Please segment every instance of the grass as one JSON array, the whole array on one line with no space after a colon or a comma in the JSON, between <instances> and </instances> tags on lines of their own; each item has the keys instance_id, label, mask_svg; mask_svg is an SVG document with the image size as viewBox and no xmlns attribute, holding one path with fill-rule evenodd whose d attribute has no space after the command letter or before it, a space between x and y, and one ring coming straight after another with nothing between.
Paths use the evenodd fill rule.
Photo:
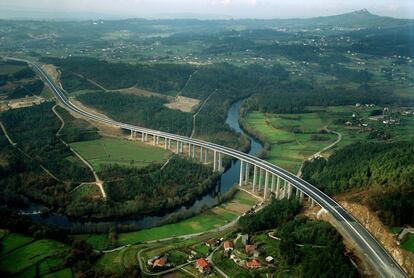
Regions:
<instances>
[{"instance_id":1,"label":"grass","mask_svg":"<svg viewBox=\"0 0 414 278\"><path fill-rule=\"evenodd\" d=\"M335 141L337 136L332 134L320 134L319 131L329 124L328 119L319 117L317 113L307 113L291 115L287 114L265 114L258 112L249 112L246 117L248 125L254 130L265 137L270 144L271 149L266 159L271 162L293 172L298 172L302 161ZM315 140L316 136L320 140Z\"/></svg>"},{"instance_id":2,"label":"grass","mask_svg":"<svg viewBox=\"0 0 414 278\"><path fill-rule=\"evenodd\" d=\"M86 183L85 183L72 192L71 195L74 200L96 197L96 196L101 197L101 192L96 184L90 183L92 184Z\"/></svg>"},{"instance_id":3,"label":"grass","mask_svg":"<svg viewBox=\"0 0 414 278\"><path fill-rule=\"evenodd\" d=\"M390 233L393 234L398 235L403 229L403 227L390 227L389 230Z\"/></svg>"},{"instance_id":4,"label":"grass","mask_svg":"<svg viewBox=\"0 0 414 278\"><path fill-rule=\"evenodd\" d=\"M347 105L349 106L315 107L307 107L308 113L288 114L265 114L258 112L251 112L246 115L245 119L250 128L265 138L270 144L271 149L266 158L267 160L292 172L296 173L300 167L302 161L336 140L337 136L333 134L321 134L317 131L327 126L327 128L342 133L342 140L329 151L324 154L329 155L335 148L341 148L354 142L371 140L374 141L377 139L366 139L369 134L368 129L356 125L350 126L336 122L337 119L352 121L352 114L356 113L357 118L361 120L363 123L367 123L369 128L384 130L391 133L391 140L412 140L414 137L414 117L410 116L398 116L401 120L401 125L387 127L383 125L381 121L372 121L368 119L370 114L374 110L383 108L378 106L370 107L358 107Z\"/></svg>"},{"instance_id":5,"label":"grass","mask_svg":"<svg viewBox=\"0 0 414 278\"><path fill-rule=\"evenodd\" d=\"M199 253L203 255L204 256L206 256L207 255L209 251L209 247L207 246L203 243L202 243L200 244L199 244L193 247L194 250Z\"/></svg>"},{"instance_id":6,"label":"grass","mask_svg":"<svg viewBox=\"0 0 414 278\"><path fill-rule=\"evenodd\" d=\"M3 238L0 243L1 245L1 252L0 254L3 255L11 251L20 247L28 244L34 240L33 238L28 236L16 233L10 233Z\"/></svg>"},{"instance_id":7,"label":"grass","mask_svg":"<svg viewBox=\"0 0 414 278\"><path fill-rule=\"evenodd\" d=\"M234 199L212 209L188 219L175 223L128 233L123 233L119 234L118 243L121 245L160 239L170 237L174 237L188 234L204 232L225 225L250 208L255 202L247 193L239 191L236 194ZM249 205L244 204L241 202L249 203Z\"/></svg>"},{"instance_id":8,"label":"grass","mask_svg":"<svg viewBox=\"0 0 414 278\"><path fill-rule=\"evenodd\" d=\"M97 250L106 250L109 245L108 235L106 233L102 233L100 234L88 234L76 235L72 237L75 239L83 240L87 243L93 248Z\"/></svg>"},{"instance_id":9,"label":"grass","mask_svg":"<svg viewBox=\"0 0 414 278\"><path fill-rule=\"evenodd\" d=\"M25 68L27 66L23 65L18 65L4 64L0 64L0 75L11 74L13 74Z\"/></svg>"},{"instance_id":10,"label":"grass","mask_svg":"<svg viewBox=\"0 0 414 278\"><path fill-rule=\"evenodd\" d=\"M56 256L64 256L68 250L68 247L61 243L51 240L47 240L37 240L29 244L19 248L3 257L0 262L0 268L10 273L15 274L23 271L32 267L43 260L49 257Z\"/></svg>"},{"instance_id":11,"label":"grass","mask_svg":"<svg viewBox=\"0 0 414 278\"><path fill-rule=\"evenodd\" d=\"M111 164L115 163L126 166L144 167L154 162L161 162L167 159L169 152L161 148L153 146L136 141L131 141L122 139L106 138L101 138L96 140L71 143L71 147L81 154L86 160L88 160L96 171L100 171L102 166L106 164Z\"/></svg>"},{"instance_id":12,"label":"grass","mask_svg":"<svg viewBox=\"0 0 414 278\"><path fill-rule=\"evenodd\" d=\"M101 256L95 264L95 267L99 269L105 270L109 270L116 273L121 273L124 269L122 262L122 253L126 251L123 248L123 250L106 253Z\"/></svg>"},{"instance_id":13,"label":"grass","mask_svg":"<svg viewBox=\"0 0 414 278\"><path fill-rule=\"evenodd\" d=\"M409 234L402 244L401 245L402 248L413 253L414 253L414 234Z\"/></svg>"}]
</instances>

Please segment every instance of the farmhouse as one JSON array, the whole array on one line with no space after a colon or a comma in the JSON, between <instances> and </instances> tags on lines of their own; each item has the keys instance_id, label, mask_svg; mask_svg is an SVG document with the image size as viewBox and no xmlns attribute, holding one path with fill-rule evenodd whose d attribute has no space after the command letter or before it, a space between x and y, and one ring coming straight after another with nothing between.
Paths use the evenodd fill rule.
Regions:
<instances>
[{"instance_id":1,"label":"farmhouse","mask_svg":"<svg viewBox=\"0 0 414 278\"><path fill-rule=\"evenodd\" d=\"M211 268L209 263L203 258L201 258L196 261L196 267L199 271L200 273L207 274L211 272Z\"/></svg>"},{"instance_id":2,"label":"farmhouse","mask_svg":"<svg viewBox=\"0 0 414 278\"><path fill-rule=\"evenodd\" d=\"M224 242L223 247L224 245L224 249L226 252L230 252L233 251L234 247L233 249L233 244L232 242L227 240L227 241Z\"/></svg>"},{"instance_id":3,"label":"farmhouse","mask_svg":"<svg viewBox=\"0 0 414 278\"><path fill-rule=\"evenodd\" d=\"M246 267L251 269L255 269L260 268L261 264L260 261L257 260L257 259L253 259L249 261L246 261Z\"/></svg>"}]
</instances>

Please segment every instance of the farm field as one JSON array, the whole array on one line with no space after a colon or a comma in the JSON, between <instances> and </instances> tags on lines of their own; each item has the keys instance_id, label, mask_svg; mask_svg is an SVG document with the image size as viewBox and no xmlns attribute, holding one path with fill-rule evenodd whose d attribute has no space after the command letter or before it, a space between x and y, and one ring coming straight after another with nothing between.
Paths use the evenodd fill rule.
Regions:
<instances>
[{"instance_id":1,"label":"farm field","mask_svg":"<svg viewBox=\"0 0 414 278\"><path fill-rule=\"evenodd\" d=\"M155 162L161 162L167 159L169 152L161 148L152 146L136 141L131 141L123 139L107 138L101 138L96 140L71 143L71 147L81 154L84 158L90 162L92 166L96 171L100 171L102 165L116 163L125 166L143 167Z\"/></svg>"},{"instance_id":2,"label":"farm field","mask_svg":"<svg viewBox=\"0 0 414 278\"><path fill-rule=\"evenodd\" d=\"M306 159L326 146L328 146L336 140L337 136L333 134L323 134L318 130L321 130L329 124L329 120L325 117L321 117L316 113L290 114L265 114L258 112L249 112L246 117L247 124L256 132L265 138L270 144L270 150L266 157L267 160L288 170L296 173L299 169L303 160Z\"/></svg>"},{"instance_id":3,"label":"farm field","mask_svg":"<svg viewBox=\"0 0 414 278\"><path fill-rule=\"evenodd\" d=\"M0 267L9 273L23 277L34 277L36 274L36 268L39 269L40 276L45 277L49 274L57 274L56 271L59 271L59 277L72 277L71 269L64 269L64 258L67 254L69 248L65 245L59 242L52 240L36 240L33 238L19 234L11 233L1 239L1 247L7 247L7 251L3 250L0 259ZM47 276L48 277L55 277L53 276Z\"/></svg>"},{"instance_id":4,"label":"farm field","mask_svg":"<svg viewBox=\"0 0 414 278\"><path fill-rule=\"evenodd\" d=\"M232 200L193 217L173 224L169 224L149 229L145 229L137 232L123 233L119 234L118 243L119 245L123 245L140 242L162 239L163 238L179 236L183 235L208 231L226 224L235 219L239 215L248 210L256 201L246 193L239 191Z\"/></svg>"},{"instance_id":5,"label":"farm field","mask_svg":"<svg viewBox=\"0 0 414 278\"><path fill-rule=\"evenodd\" d=\"M295 173L299 170L302 161L332 143L337 139L337 135L320 133L319 130L327 128L342 134L342 140L331 149L324 153L328 155L337 148L341 148L354 142L370 140L374 141L378 139L368 139L371 128L386 132L391 134L391 140L409 140L414 138L414 117L410 116L399 116L402 124L393 126L384 126L381 121L373 121L368 119L371 112L382 107L375 107L336 106L334 107L307 107L309 112L305 113L289 114L274 114L255 112L249 112L245 117L246 123L252 130L265 138L270 143L270 151L265 159L288 170ZM354 113L359 121L369 125L365 128L355 124L351 126L346 126L343 121L352 121L352 116ZM397 108L390 108L394 110Z\"/></svg>"}]
</instances>

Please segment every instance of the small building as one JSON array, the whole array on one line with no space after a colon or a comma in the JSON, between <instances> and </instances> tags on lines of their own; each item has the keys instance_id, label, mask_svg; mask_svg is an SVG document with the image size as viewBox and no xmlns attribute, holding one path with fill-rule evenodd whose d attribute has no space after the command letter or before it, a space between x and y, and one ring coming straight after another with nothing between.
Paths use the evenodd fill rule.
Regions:
<instances>
[{"instance_id":1,"label":"small building","mask_svg":"<svg viewBox=\"0 0 414 278\"><path fill-rule=\"evenodd\" d=\"M256 269L261 267L261 265L260 261L257 260L257 259L254 259L246 261L246 267L250 269Z\"/></svg>"},{"instance_id":2,"label":"small building","mask_svg":"<svg viewBox=\"0 0 414 278\"><path fill-rule=\"evenodd\" d=\"M224 250L227 252L229 252L233 251L234 247L233 248L233 243L231 241L227 240L226 240L223 245L224 246Z\"/></svg>"},{"instance_id":3,"label":"small building","mask_svg":"<svg viewBox=\"0 0 414 278\"><path fill-rule=\"evenodd\" d=\"M245 250L246 254L251 255L253 255L256 250L256 246L254 245L248 244L246 245L245 246Z\"/></svg>"},{"instance_id":4,"label":"small building","mask_svg":"<svg viewBox=\"0 0 414 278\"><path fill-rule=\"evenodd\" d=\"M208 263L206 259L202 258L201 258L196 261L196 267L199 271L200 273L207 274L211 272L211 267L209 263Z\"/></svg>"},{"instance_id":5,"label":"small building","mask_svg":"<svg viewBox=\"0 0 414 278\"><path fill-rule=\"evenodd\" d=\"M275 262L274 261L274 258L272 256L268 256L265 258L266 262L271 263Z\"/></svg>"},{"instance_id":6,"label":"small building","mask_svg":"<svg viewBox=\"0 0 414 278\"><path fill-rule=\"evenodd\" d=\"M352 122L348 121L344 124L347 126L352 126Z\"/></svg>"},{"instance_id":7,"label":"small building","mask_svg":"<svg viewBox=\"0 0 414 278\"><path fill-rule=\"evenodd\" d=\"M153 268L162 268L166 266L167 259L164 257L162 258L156 259L153 264Z\"/></svg>"}]
</instances>

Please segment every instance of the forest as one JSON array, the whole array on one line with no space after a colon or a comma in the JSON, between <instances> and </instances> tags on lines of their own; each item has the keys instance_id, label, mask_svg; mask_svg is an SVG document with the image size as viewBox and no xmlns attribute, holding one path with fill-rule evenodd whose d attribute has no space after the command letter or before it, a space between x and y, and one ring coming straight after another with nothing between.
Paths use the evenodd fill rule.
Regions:
<instances>
[{"instance_id":1,"label":"forest","mask_svg":"<svg viewBox=\"0 0 414 278\"><path fill-rule=\"evenodd\" d=\"M215 187L218 180L218 175L212 173L211 168L193 161L178 157L173 157L165 167L161 169L161 164L154 164L140 169L131 167L126 167L114 164L106 166L99 174L102 178L109 182L105 182L105 189L108 195L108 199L105 203L99 200L93 200L72 202L68 208L68 214L71 216L90 216L95 218L124 217L135 215L143 215L153 213L161 213L165 211L191 202Z\"/></svg>"},{"instance_id":2,"label":"forest","mask_svg":"<svg viewBox=\"0 0 414 278\"><path fill-rule=\"evenodd\" d=\"M278 200L273 198L269 204L261 210L253 214L248 214L240 218L238 223L241 228L242 232L251 234L265 230L275 229L275 235L281 239L279 247L281 256L287 266L301 266L306 276L313 277L358 277L357 272L345 254L345 249L340 235L329 223L321 221L314 221L302 215L297 215L300 209L300 202L296 199L284 199Z\"/></svg>"},{"instance_id":3,"label":"forest","mask_svg":"<svg viewBox=\"0 0 414 278\"><path fill-rule=\"evenodd\" d=\"M414 142L408 141L386 143L381 142L369 143L357 143L338 150L327 160L323 158L317 159L311 162L306 162L303 168L303 178L307 180L327 193L332 195L339 194L348 190L355 189L362 190L373 189L378 192L375 194L370 194L368 204L377 212L385 224L392 226L399 226L414 223L414 201L413 197L414 191Z\"/></svg>"},{"instance_id":4,"label":"forest","mask_svg":"<svg viewBox=\"0 0 414 278\"><path fill-rule=\"evenodd\" d=\"M78 96L79 100L86 105L101 111L105 111L106 114L115 120L131 124L172 133L175 133L188 136L191 134L192 126L192 116L191 114L167 108L164 104L166 104L167 100L157 97L148 97L123 94L115 92L95 92L93 93L89 93Z\"/></svg>"},{"instance_id":5,"label":"forest","mask_svg":"<svg viewBox=\"0 0 414 278\"><path fill-rule=\"evenodd\" d=\"M154 64L150 65L144 64L136 64L134 65L122 63L112 63L92 58L80 57L65 58L67 59L47 58L41 58L42 62L53 64L61 68L63 72L67 72L62 77L62 84L71 90L80 89L79 86L73 85L71 83L76 75L80 75L86 78L91 79L109 90L113 90L132 87L134 86L139 88L164 94L175 95L183 88L189 76L195 69L189 65L163 64ZM83 82L85 85L87 82Z\"/></svg>"},{"instance_id":6,"label":"forest","mask_svg":"<svg viewBox=\"0 0 414 278\"><path fill-rule=\"evenodd\" d=\"M280 247L282 256L288 265L302 265L303 273L306 273L306 277L339 277L343 278L350 277L359 277L357 270L352 264L350 260L345 254L345 248L340 235L329 223L322 221L315 221L303 216L296 216L295 218L276 229L276 235L281 238Z\"/></svg>"},{"instance_id":7,"label":"forest","mask_svg":"<svg viewBox=\"0 0 414 278\"><path fill-rule=\"evenodd\" d=\"M288 84L277 89L272 94L263 94L255 95L245 106L250 110L256 110L267 113L301 113L306 112L306 106L328 106L353 105L356 103L366 103L381 104L402 103L405 101L392 93L387 93L381 90L365 84L356 89L346 89L342 87L329 88L317 86L313 86L307 83L301 82L294 84Z\"/></svg>"}]
</instances>

